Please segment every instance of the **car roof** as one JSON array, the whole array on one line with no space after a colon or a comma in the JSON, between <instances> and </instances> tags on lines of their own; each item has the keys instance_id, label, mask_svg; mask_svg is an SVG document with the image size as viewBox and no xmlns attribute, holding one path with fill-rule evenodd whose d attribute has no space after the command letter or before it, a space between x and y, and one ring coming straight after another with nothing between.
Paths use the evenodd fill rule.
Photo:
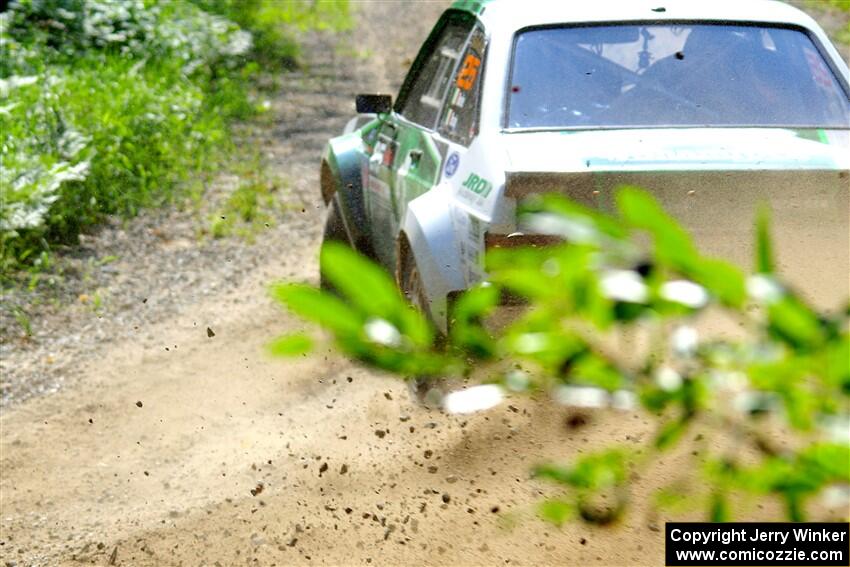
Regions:
<instances>
[{"instance_id":1,"label":"car roof","mask_svg":"<svg viewBox=\"0 0 850 567\"><path fill-rule=\"evenodd\" d=\"M775 0L713 0L709 2L697 2L693 0L603 0L581 1L545 0L457 0L451 7L473 13L489 28L497 28L501 31L515 31L526 27L562 24L643 21L681 21L686 20L728 22L753 22L797 25L807 28L817 28L815 22L803 12L783 2Z\"/></svg>"}]
</instances>

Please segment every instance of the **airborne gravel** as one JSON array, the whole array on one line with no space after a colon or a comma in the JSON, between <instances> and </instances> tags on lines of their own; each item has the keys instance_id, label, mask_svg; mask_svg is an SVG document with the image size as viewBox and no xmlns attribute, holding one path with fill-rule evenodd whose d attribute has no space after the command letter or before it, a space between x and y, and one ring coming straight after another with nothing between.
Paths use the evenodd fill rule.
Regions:
<instances>
[{"instance_id":1,"label":"airborne gravel","mask_svg":"<svg viewBox=\"0 0 850 567\"><path fill-rule=\"evenodd\" d=\"M418 43L443 6L434 4L424 10L430 17L406 27L416 32L397 53L363 52L362 38L352 33L334 37L314 33L303 38L306 59L300 70L282 76L281 89L268 111L273 118L260 126L245 125L237 131L243 143L259 147L267 176L283 179L277 223L254 235L252 244L238 237L216 239L203 235L210 207L146 211L128 222L114 217L93 233L81 235L79 246L59 251L34 292L24 286L4 291L0 303L0 408L28 399L35 395L54 392L79 375L79 364L113 341L130 340L149 345L160 339L149 331L151 324L192 310L195 305L236 287L260 268L308 257L311 262L321 235L325 211L318 190L318 162L326 139L341 132L346 121L354 114L353 95L364 90L396 91ZM217 176L204 194L204 201L221 201L239 185L239 178L226 173ZM23 313L29 321L30 337L18 319ZM196 322L202 330L212 323L206 321Z\"/></svg>"},{"instance_id":2,"label":"airborne gravel","mask_svg":"<svg viewBox=\"0 0 850 567\"><path fill-rule=\"evenodd\" d=\"M323 216L318 190L317 167L323 141L340 130L351 113L354 92L393 92L444 3L357 2L358 26L345 37L310 37L306 69L283 78L284 90L272 101L270 126L250 133L262 146L269 169L285 181L285 208L277 226L260 233L252 245L238 239L197 240L198 221L191 212L150 212L124 225L114 222L84 239L82 247L63 256L59 298L71 307L33 307L32 297L8 294L1 309L3 410L0 414L0 565L387 565L642 565L663 563L663 512L637 504L619 526L602 528L571 522L559 529L535 519L535 507L543 496L558 494L551 486L529 479L530 464L546 460L565 460L618 441L638 445L652 437L649 421L641 415L613 411L570 414L534 399L521 399L460 419L413 404L403 383L359 368L329 353L286 361L268 359L263 346L276 335L298 329L300 323L282 313L263 292L273 279L316 280L316 254ZM634 495L646 495L661 483L694 480L686 445L634 479ZM23 340L10 306L24 307L33 317L34 338ZM745 509L747 521L775 519L778 509ZM210 195L226 194L239 180L222 175ZM696 505L674 519L702 520ZM338 54L339 40L363 57ZM103 306L95 315L93 290L100 290ZM118 260L98 266L97 261L112 255Z\"/></svg>"}]
</instances>

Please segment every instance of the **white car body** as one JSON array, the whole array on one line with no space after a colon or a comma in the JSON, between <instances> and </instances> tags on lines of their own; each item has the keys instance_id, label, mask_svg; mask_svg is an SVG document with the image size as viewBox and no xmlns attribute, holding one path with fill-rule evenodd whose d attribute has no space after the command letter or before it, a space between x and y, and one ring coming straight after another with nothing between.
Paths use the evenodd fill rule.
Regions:
<instances>
[{"instance_id":1,"label":"white car body","mask_svg":"<svg viewBox=\"0 0 850 567\"><path fill-rule=\"evenodd\" d=\"M698 243L708 252L750 267L752 222L759 202L768 202L773 209L780 263L792 281L810 297L826 303L845 298L850 285L848 171L850 167L850 123L841 128L733 127L545 128L511 128L506 125L506 102L510 92L512 51L517 34L529 28L603 24L717 23L788 27L806 32L847 96L850 91L850 71L822 29L808 15L784 3L768 0L718 2L625 0L620 2L492 1L460 1L452 9L472 13L486 36L486 51L478 77L481 83L477 132L468 144L459 143L434 128L422 128L397 111L369 118L360 129L353 120L346 134L330 142L323 163L322 190L328 203L333 200L342 212L348 240L397 273L407 253L414 259L432 319L444 330L450 323L448 300L452 294L485 279L482 254L491 242L505 243L509 234L522 243L516 216L517 200L530 193L557 190L580 202L603 209L610 207L614 187L625 182L656 191L662 204L695 234ZM368 132L381 120L392 120L399 128L416 127L429 139L426 149L412 149L408 156L391 155L394 166L380 179L380 139L372 146ZM439 167L429 188L407 200L411 168L432 159ZM385 210L387 220L377 229L372 210ZM372 206L383 197L392 205Z\"/></svg>"}]
</instances>

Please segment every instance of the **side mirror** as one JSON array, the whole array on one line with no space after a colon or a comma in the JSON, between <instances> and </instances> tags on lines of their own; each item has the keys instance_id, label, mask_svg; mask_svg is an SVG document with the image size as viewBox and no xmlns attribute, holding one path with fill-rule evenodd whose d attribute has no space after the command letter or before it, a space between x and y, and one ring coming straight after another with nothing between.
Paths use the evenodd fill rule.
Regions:
<instances>
[{"instance_id":1,"label":"side mirror","mask_svg":"<svg viewBox=\"0 0 850 567\"><path fill-rule=\"evenodd\" d=\"M382 114L389 113L392 109L392 97L389 95L373 94L358 94L355 99L356 109L357 113L364 114Z\"/></svg>"}]
</instances>

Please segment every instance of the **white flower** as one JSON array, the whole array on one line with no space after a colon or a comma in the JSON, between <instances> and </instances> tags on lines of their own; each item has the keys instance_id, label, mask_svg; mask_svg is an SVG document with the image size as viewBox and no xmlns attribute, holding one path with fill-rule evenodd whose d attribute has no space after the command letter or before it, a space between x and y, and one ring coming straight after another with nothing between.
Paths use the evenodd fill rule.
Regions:
<instances>
[{"instance_id":1,"label":"white flower","mask_svg":"<svg viewBox=\"0 0 850 567\"><path fill-rule=\"evenodd\" d=\"M678 355L685 357L692 356L696 351L698 344L698 333L696 329L692 327L683 325L676 328L671 335L670 341L673 352Z\"/></svg>"},{"instance_id":2,"label":"white flower","mask_svg":"<svg viewBox=\"0 0 850 567\"><path fill-rule=\"evenodd\" d=\"M6 79L0 79L0 97L7 98L12 90L18 88L36 83L40 77L36 76L21 76L13 75Z\"/></svg>"},{"instance_id":3,"label":"white flower","mask_svg":"<svg viewBox=\"0 0 850 567\"><path fill-rule=\"evenodd\" d=\"M385 346L392 347L397 347L401 345L401 335L397 328L386 320L378 318L373 318L366 322L364 329L368 338L375 343Z\"/></svg>"},{"instance_id":4,"label":"white flower","mask_svg":"<svg viewBox=\"0 0 850 567\"><path fill-rule=\"evenodd\" d=\"M609 397L609 393L599 387L563 385L556 388L553 392L553 396L556 402L562 405L580 407L599 408L608 405Z\"/></svg>"},{"instance_id":5,"label":"white flower","mask_svg":"<svg viewBox=\"0 0 850 567\"><path fill-rule=\"evenodd\" d=\"M660 287L660 296L669 301L678 303L696 309L704 307L709 302L709 295L703 287L693 282L685 280L678 280L666 282Z\"/></svg>"},{"instance_id":6,"label":"white flower","mask_svg":"<svg viewBox=\"0 0 850 567\"><path fill-rule=\"evenodd\" d=\"M505 378L505 386L512 391L518 392L525 391L529 385L529 377L524 371L515 369L507 374Z\"/></svg>"},{"instance_id":7,"label":"white flower","mask_svg":"<svg viewBox=\"0 0 850 567\"><path fill-rule=\"evenodd\" d=\"M570 242L579 243L597 243L600 239L600 235L591 221L580 217L567 216L548 213L537 213L529 216L525 223L531 231L542 234L557 235L562 236Z\"/></svg>"},{"instance_id":8,"label":"white flower","mask_svg":"<svg viewBox=\"0 0 850 567\"><path fill-rule=\"evenodd\" d=\"M756 274L747 278L746 286L749 296L754 300L765 303L773 303L781 299L784 294L783 290L780 284L771 276L763 274Z\"/></svg>"},{"instance_id":9,"label":"white flower","mask_svg":"<svg viewBox=\"0 0 850 567\"><path fill-rule=\"evenodd\" d=\"M18 229L33 228L41 226L50 207L59 197L58 189L63 182L86 179L90 163L85 161L72 165L67 162L59 162L46 171L36 159L17 156L25 163L33 164L29 168L20 170L12 179L12 172L4 167L0 167L0 180L4 187L4 203L0 211L0 231L12 232Z\"/></svg>"},{"instance_id":10,"label":"white flower","mask_svg":"<svg viewBox=\"0 0 850 567\"><path fill-rule=\"evenodd\" d=\"M56 9L57 15L62 18L68 20L72 20L76 19L77 15L76 13L69 11L60 7Z\"/></svg>"},{"instance_id":11,"label":"white flower","mask_svg":"<svg viewBox=\"0 0 850 567\"><path fill-rule=\"evenodd\" d=\"M683 382L681 375L669 366L662 366L657 370L655 377L656 382L662 390L669 391L667 392L678 390L681 386Z\"/></svg>"},{"instance_id":12,"label":"white flower","mask_svg":"<svg viewBox=\"0 0 850 567\"><path fill-rule=\"evenodd\" d=\"M494 407L502 402L504 398L504 392L500 386L493 384L480 385L447 394L443 399L443 408L447 413L458 414L471 413L488 409Z\"/></svg>"},{"instance_id":13,"label":"white flower","mask_svg":"<svg viewBox=\"0 0 850 567\"><path fill-rule=\"evenodd\" d=\"M600 284L604 295L609 298L620 301L635 303L642 303L646 301L648 296L648 289L641 276L637 272L629 270L612 270L603 274L600 279Z\"/></svg>"},{"instance_id":14,"label":"white flower","mask_svg":"<svg viewBox=\"0 0 850 567\"><path fill-rule=\"evenodd\" d=\"M634 392L626 390L617 390L612 395L611 406L616 409L626 411L636 409L638 400L637 396Z\"/></svg>"},{"instance_id":15,"label":"white flower","mask_svg":"<svg viewBox=\"0 0 850 567\"><path fill-rule=\"evenodd\" d=\"M825 416L820 419L819 424L820 428L825 432L828 439L833 442L844 444L850 444L850 416L846 415L839 416L833 415L831 416Z\"/></svg>"},{"instance_id":16,"label":"white flower","mask_svg":"<svg viewBox=\"0 0 850 567\"><path fill-rule=\"evenodd\" d=\"M246 53L251 49L253 41L251 33L243 30L240 30L235 32L231 35L227 44L223 46L222 53L232 56L238 56Z\"/></svg>"},{"instance_id":17,"label":"white flower","mask_svg":"<svg viewBox=\"0 0 850 567\"><path fill-rule=\"evenodd\" d=\"M11 116L11 111L19 105L19 103L11 103L11 104L0 106L0 115L7 116Z\"/></svg>"},{"instance_id":18,"label":"white flower","mask_svg":"<svg viewBox=\"0 0 850 567\"><path fill-rule=\"evenodd\" d=\"M532 353L541 351L548 345L548 335L545 333L522 333L517 339L515 345L517 351L523 353Z\"/></svg>"},{"instance_id":19,"label":"white flower","mask_svg":"<svg viewBox=\"0 0 850 567\"><path fill-rule=\"evenodd\" d=\"M779 405L776 395L769 393L754 391L743 391L734 396L733 402L733 406L738 412L742 413L751 414L757 412L767 412L776 409Z\"/></svg>"},{"instance_id":20,"label":"white flower","mask_svg":"<svg viewBox=\"0 0 850 567\"><path fill-rule=\"evenodd\" d=\"M744 391L748 384L747 375L739 371L727 371L714 369L710 374L713 383L718 389L722 389L737 393Z\"/></svg>"},{"instance_id":21,"label":"white flower","mask_svg":"<svg viewBox=\"0 0 850 567\"><path fill-rule=\"evenodd\" d=\"M850 505L850 485L844 484L834 484L825 488L822 493L822 501L825 506L837 508L846 510Z\"/></svg>"},{"instance_id":22,"label":"white flower","mask_svg":"<svg viewBox=\"0 0 850 567\"><path fill-rule=\"evenodd\" d=\"M90 141L89 137L84 136L79 132L70 128L69 127L62 135L58 141L60 152L65 158L74 158L87 146Z\"/></svg>"}]
</instances>

